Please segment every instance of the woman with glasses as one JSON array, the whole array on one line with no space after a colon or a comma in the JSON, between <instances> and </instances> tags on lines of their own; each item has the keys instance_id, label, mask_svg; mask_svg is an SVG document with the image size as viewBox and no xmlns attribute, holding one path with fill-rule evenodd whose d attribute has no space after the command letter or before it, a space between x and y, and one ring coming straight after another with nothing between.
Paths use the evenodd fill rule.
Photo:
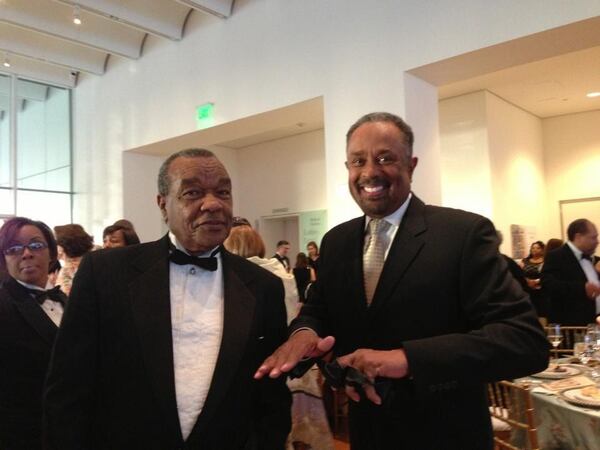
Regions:
<instances>
[{"instance_id":1,"label":"woman with glasses","mask_svg":"<svg viewBox=\"0 0 600 450\"><path fill-rule=\"evenodd\" d=\"M0 229L0 268L8 272L8 278L0 288L0 450L37 450L42 448L41 437L42 402L43 385L53 343L62 315L66 297L58 288L52 289L48 279L49 269L57 257L57 247L52 232L44 223L21 217L8 219Z\"/></svg>"}]
</instances>

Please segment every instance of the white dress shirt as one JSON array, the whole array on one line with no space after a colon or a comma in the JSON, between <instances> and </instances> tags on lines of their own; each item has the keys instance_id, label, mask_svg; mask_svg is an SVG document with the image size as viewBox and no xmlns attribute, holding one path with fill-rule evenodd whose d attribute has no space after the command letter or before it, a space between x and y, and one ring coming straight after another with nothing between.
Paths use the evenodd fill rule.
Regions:
<instances>
[{"instance_id":1,"label":"white dress shirt","mask_svg":"<svg viewBox=\"0 0 600 450\"><path fill-rule=\"evenodd\" d=\"M576 247L572 242L568 241L567 242L568 245L573 252L584 272L588 281L592 283L600 286L600 278L592 262L589 260L582 258L583 252ZM596 309L596 314L600 314L600 295L595 297Z\"/></svg>"},{"instance_id":2,"label":"white dress shirt","mask_svg":"<svg viewBox=\"0 0 600 450\"><path fill-rule=\"evenodd\" d=\"M49 299L45 299L45 301L40 305L42 309L46 314L53 322L57 327L60 326L64 310L62 304L53 300ZM53 287L52 284L48 282L45 289L40 288L39 286L33 285L16 280L20 284L25 287L29 289L42 291L54 288Z\"/></svg>"},{"instance_id":3,"label":"white dress shirt","mask_svg":"<svg viewBox=\"0 0 600 450\"><path fill-rule=\"evenodd\" d=\"M188 438L203 408L211 383L221 343L223 329L224 297L222 260L220 253L216 255L218 262L218 269L213 272L202 269L193 265L180 265L170 262L170 297L174 374L177 406L182 435L184 440ZM178 249L187 253L170 232L170 239ZM199 256L201 257L210 256L212 250Z\"/></svg>"},{"instance_id":4,"label":"white dress shirt","mask_svg":"<svg viewBox=\"0 0 600 450\"><path fill-rule=\"evenodd\" d=\"M386 260L393 241L408 207L409 204L412 197L412 193L409 193L404 203L395 211L391 214L383 218L383 219L391 225L386 232L386 249L384 257ZM365 221L365 230L368 230L368 225L372 219L368 215ZM368 239L365 239L365 246L368 242Z\"/></svg>"}]
</instances>

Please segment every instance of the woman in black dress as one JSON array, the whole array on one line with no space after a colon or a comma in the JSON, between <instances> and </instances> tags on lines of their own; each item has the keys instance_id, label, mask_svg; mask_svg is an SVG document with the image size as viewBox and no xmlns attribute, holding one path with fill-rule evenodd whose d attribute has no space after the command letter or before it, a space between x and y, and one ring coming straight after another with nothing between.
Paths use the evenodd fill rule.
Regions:
<instances>
[{"instance_id":1,"label":"woman in black dress","mask_svg":"<svg viewBox=\"0 0 600 450\"><path fill-rule=\"evenodd\" d=\"M309 266L309 261L305 253L301 252L297 256L295 265L293 272L296 282L300 302L303 303L306 301L306 291L309 284L315 281L315 272L313 268Z\"/></svg>"}]
</instances>

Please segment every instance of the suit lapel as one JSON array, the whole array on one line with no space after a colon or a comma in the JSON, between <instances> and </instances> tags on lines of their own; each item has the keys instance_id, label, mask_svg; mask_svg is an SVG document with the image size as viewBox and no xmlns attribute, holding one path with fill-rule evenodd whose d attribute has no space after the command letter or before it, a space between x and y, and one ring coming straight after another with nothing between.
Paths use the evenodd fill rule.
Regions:
<instances>
[{"instance_id":1,"label":"suit lapel","mask_svg":"<svg viewBox=\"0 0 600 450\"><path fill-rule=\"evenodd\" d=\"M129 291L133 316L137 329L144 360L154 390L164 414L167 426L182 440L176 401L174 376L171 319L169 277L168 247L169 243L167 235L141 254L132 262L133 280L129 285Z\"/></svg>"},{"instance_id":2,"label":"suit lapel","mask_svg":"<svg viewBox=\"0 0 600 450\"><path fill-rule=\"evenodd\" d=\"M425 206L423 202L415 196L413 196L390 248L372 303L369 309L374 312L391 296L396 286L402 279L404 274L415 259L425 243L425 241L421 235L427 228L424 217L424 210Z\"/></svg>"},{"instance_id":3,"label":"suit lapel","mask_svg":"<svg viewBox=\"0 0 600 450\"><path fill-rule=\"evenodd\" d=\"M222 249L224 293L224 309L223 332L221 344L208 395L201 413L190 436L199 434L202 428L206 426L221 403L245 354L254 319L256 300L247 287L252 280L248 278L242 268L238 266L235 260L226 250Z\"/></svg>"},{"instance_id":4,"label":"suit lapel","mask_svg":"<svg viewBox=\"0 0 600 450\"><path fill-rule=\"evenodd\" d=\"M564 244L563 249L564 247L564 252L565 258L571 266L574 276L579 277L581 281L587 282L587 277L577 257L573 251L568 244Z\"/></svg>"},{"instance_id":5,"label":"suit lapel","mask_svg":"<svg viewBox=\"0 0 600 450\"><path fill-rule=\"evenodd\" d=\"M12 301L24 319L50 346L53 344L58 328L54 323L47 315L36 301L29 294L26 289L11 277L5 284L5 288L10 292Z\"/></svg>"}]
</instances>

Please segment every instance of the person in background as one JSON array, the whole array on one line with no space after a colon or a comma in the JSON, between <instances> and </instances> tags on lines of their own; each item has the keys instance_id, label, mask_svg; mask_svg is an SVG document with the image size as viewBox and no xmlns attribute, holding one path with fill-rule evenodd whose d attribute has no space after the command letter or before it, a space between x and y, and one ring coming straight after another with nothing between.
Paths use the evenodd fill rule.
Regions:
<instances>
[{"instance_id":1,"label":"person in background","mask_svg":"<svg viewBox=\"0 0 600 450\"><path fill-rule=\"evenodd\" d=\"M364 116L351 126L346 136L346 149L349 191L365 215L338 225L326 233L322 241L319 274L307 302L291 325L288 341L258 367L255 378L276 378L290 371L305 357L321 357L332 350L338 366L354 368L342 382L350 399L349 412L350 443L353 450L417 449L422 450L491 450L493 446L491 422L485 392L486 382L523 376L544 370L548 366L549 344L526 293L515 283L498 251L498 242L493 224L487 218L468 212L425 204L411 192L412 176L418 161L412 152L414 136L410 127L400 117L387 113L372 113Z\"/></svg>"},{"instance_id":2,"label":"person in background","mask_svg":"<svg viewBox=\"0 0 600 450\"><path fill-rule=\"evenodd\" d=\"M320 381L318 370L315 366L300 378L288 380L287 384L293 394L292 413L292 427L288 440L288 450L333 450L333 440L322 399L322 388ZM284 286L288 324L296 317L299 307L299 298L294 275L289 274L275 258L264 259L265 251L264 242L259 234L249 226L239 226L231 229L229 236L224 243L224 247L232 253L241 256L280 277Z\"/></svg>"},{"instance_id":3,"label":"person in background","mask_svg":"<svg viewBox=\"0 0 600 450\"><path fill-rule=\"evenodd\" d=\"M315 271L313 267L309 266L307 255L301 251L297 256L295 266L293 270L293 276L294 276L298 292L300 302L305 304L306 298L306 292L309 284L314 282L316 279Z\"/></svg>"},{"instance_id":4,"label":"person in background","mask_svg":"<svg viewBox=\"0 0 600 450\"><path fill-rule=\"evenodd\" d=\"M307 243L307 251L309 260L308 261L308 265L314 270L315 278L318 274L319 262L319 250L316 241L311 241Z\"/></svg>"},{"instance_id":5,"label":"person in background","mask_svg":"<svg viewBox=\"0 0 600 450\"><path fill-rule=\"evenodd\" d=\"M280 262L288 273L291 271L291 267L289 259L287 255L290 249L290 245L288 241L284 240L280 240L277 244L277 248L275 253L272 258L274 258Z\"/></svg>"},{"instance_id":6,"label":"person in background","mask_svg":"<svg viewBox=\"0 0 600 450\"><path fill-rule=\"evenodd\" d=\"M103 248L109 248L126 247L124 246L139 244L140 240L136 233L132 228L128 228L121 225L113 225L106 227L103 231Z\"/></svg>"},{"instance_id":7,"label":"person in background","mask_svg":"<svg viewBox=\"0 0 600 450\"><path fill-rule=\"evenodd\" d=\"M280 262L273 258L268 259L264 258L265 254L265 247L264 242L258 232L246 225L233 227L223 244L226 249L232 253L242 257L279 277L282 281L284 286L287 317L288 324L296 317L299 310L298 293L295 280L293 275L287 272Z\"/></svg>"},{"instance_id":8,"label":"person in background","mask_svg":"<svg viewBox=\"0 0 600 450\"><path fill-rule=\"evenodd\" d=\"M0 267L8 273L8 278L0 289L0 450L42 450L42 402L43 386L54 340L61 320L66 297L59 289L52 289L48 279L49 268L57 261L57 245L51 230L44 223L21 217L14 217L6 221L0 229Z\"/></svg>"},{"instance_id":9,"label":"person in background","mask_svg":"<svg viewBox=\"0 0 600 450\"><path fill-rule=\"evenodd\" d=\"M538 315L543 322L547 322L547 318L549 313L549 302L545 293L542 289L541 282L541 272L544 261L545 249L545 244L541 241L537 241L531 244L529 255L520 261L519 265L523 271L527 285L529 295Z\"/></svg>"},{"instance_id":10,"label":"person in background","mask_svg":"<svg viewBox=\"0 0 600 450\"><path fill-rule=\"evenodd\" d=\"M135 231L135 228L132 222L126 219L120 219L116 221L115 221L113 225L118 226L123 228L127 228L132 230Z\"/></svg>"},{"instance_id":11,"label":"person in background","mask_svg":"<svg viewBox=\"0 0 600 450\"><path fill-rule=\"evenodd\" d=\"M48 283L54 287L55 285L56 287L56 282L59 272L60 274L61 267L62 267L58 259L50 263Z\"/></svg>"},{"instance_id":12,"label":"person in background","mask_svg":"<svg viewBox=\"0 0 600 450\"><path fill-rule=\"evenodd\" d=\"M286 339L286 316L283 287L279 278L221 247L231 228L233 201L231 180L224 166L212 152L204 149L186 149L168 156L159 169L157 205L170 231L157 241L92 253L85 256L78 271L60 331L57 337L47 377L44 407L45 443L48 450L134 450L283 450L290 427L291 396L283 380L265 380L258 382L252 378L255 366Z\"/></svg>"},{"instance_id":13,"label":"person in background","mask_svg":"<svg viewBox=\"0 0 600 450\"><path fill-rule=\"evenodd\" d=\"M564 243L563 239L552 238L547 241L547 242L545 246L545 254L546 254L557 248L561 247Z\"/></svg>"},{"instance_id":14,"label":"person in background","mask_svg":"<svg viewBox=\"0 0 600 450\"><path fill-rule=\"evenodd\" d=\"M73 280L83 256L94 248L93 237L86 233L83 227L78 224L68 224L54 227L54 231L56 236L56 241L60 249L64 255L64 263L56 279L56 284L60 285L60 289L68 296L72 286Z\"/></svg>"},{"instance_id":15,"label":"person in background","mask_svg":"<svg viewBox=\"0 0 600 450\"><path fill-rule=\"evenodd\" d=\"M568 242L561 247L546 254L545 261L542 268L542 285L544 289L550 296L550 321L569 326L584 326L595 321L596 317L600 312L600 276L595 267L599 259L593 255L598 245L598 232L596 226L589 220L582 218L574 221L567 228Z\"/></svg>"}]
</instances>

